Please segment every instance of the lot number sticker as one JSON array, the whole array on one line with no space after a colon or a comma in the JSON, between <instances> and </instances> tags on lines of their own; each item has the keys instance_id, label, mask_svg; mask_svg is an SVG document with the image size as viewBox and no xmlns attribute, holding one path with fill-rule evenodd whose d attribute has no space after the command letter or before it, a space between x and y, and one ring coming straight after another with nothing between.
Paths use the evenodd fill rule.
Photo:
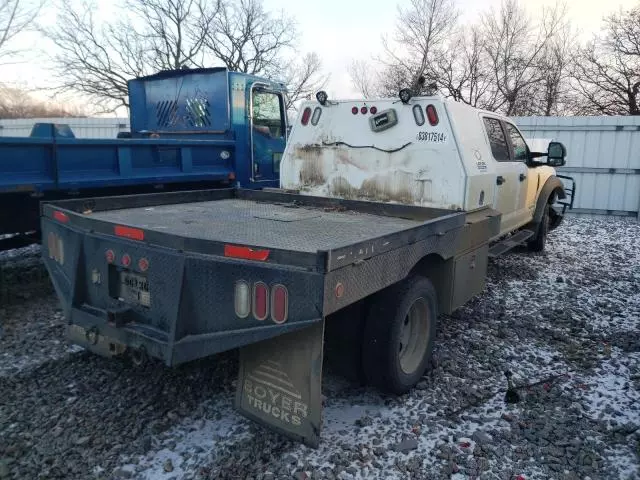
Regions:
<instances>
[{"instance_id":1,"label":"lot number sticker","mask_svg":"<svg viewBox=\"0 0 640 480\"><path fill-rule=\"evenodd\" d=\"M418 141L434 143L444 143L447 141L447 137L445 133L439 132L418 132L417 139Z\"/></svg>"}]
</instances>

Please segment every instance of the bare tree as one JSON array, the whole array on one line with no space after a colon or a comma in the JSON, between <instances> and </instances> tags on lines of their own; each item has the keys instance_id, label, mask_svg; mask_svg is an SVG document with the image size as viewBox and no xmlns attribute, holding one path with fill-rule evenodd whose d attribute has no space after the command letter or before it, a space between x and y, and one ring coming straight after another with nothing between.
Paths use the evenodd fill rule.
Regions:
<instances>
[{"instance_id":1,"label":"bare tree","mask_svg":"<svg viewBox=\"0 0 640 480\"><path fill-rule=\"evenodd\" d=\"M81 117L86 116L85 112L80 107L51 103L33 98L25 89L3 85L0 84L0 119L46 118L59 117Z\"/></svg>"},{"instance_id":2,"label":"bare tree","mask_svg":"<svg viewBox=\"0 0 640 480\"><path fill-rule=\"evenodd\" d=\"M489 58L493 75L493 83L499 95L495 108L503 111L508 115L522 115L531 113L536 108L534 98L535 85L544 80L541 58L548 44L555 34L565 14L565 8L557 5L551 9L543 8L541 24L536 28L524 9L516 0L503 0L500 9L496 12L493 8L481 18L485 39L485 50Z\"/></svg>"},{"instance_id":3,"label":"bare tree","mask_svg":"<svg viewBox=\"0 0 640 480\"><path fill-rule=\"evenodd\" d=\"M162 70L202 65L207 52L204 43L205 32L201 29L207 28L211 24L217 5L205 0L127 0L122 7L128 14L119 19L108 21L100 21L95 18L98 4L93 0L86 0L77 6L70 0L62 0L55 27L43 31L57 48L53 58L53 67L61 91L71 91L83 93L98 103L104 111L112 111L121 106L128 107L128 80Z\"/></svg>"},{"instance_id":4,"label":"bare tree","mask_svg":"<svg viewBox=\"0 0 640 480\"><path fill-rule=\"evenodd\" d=\"M365 99L371 98L375 93L375 86L376 84L375 73L371 64L364 60L353 60L348 67L348 72L353 85Z\"/></svg>"},{"instance_id":5,"label":"bare tree","mask_svg":"<svg viewBox=\"0 0 640 480\"><path fill-rule=\"evenodd\" d=\"M576 35L568 22L561 27L545 46L541 56L540 67L542 79L539 89L540 106L538 114L546 116L567 114L571 112L576 98L570 83L570 73L573 67L577 52L576 46L577 42Z\"/></svg>"},{"instance_id":6,"label":"bare tree","mask_svg":"<svg viewBox=\"0 0 640 480\"><path fill-rule=\"evenodd\" d=\"M389 41L388 37L383 37L382 42L384 55L380 60L384 67L383 80L378 89L382 92L395 95L399 86L410 87L416 92L421 92L423 87L435 79L434 70L435 58L455 28L459 15L452 0L412 0L407 8L398 7L398 18L393 41ZM427 82L420 82L423 78Z\"/></svg>"},{"instance_id":7,"label":"bare tree","mask_svg":"<svg viewBox=\"0 0 640 480\"><path fill-rule=\"evenodd\" d=\"M289 52L293 53L297 34L293 20L284 15L274 16L266 11L261 0L236 0L221 4L219 13L213 20L210 27L203 25L201 30L206 31L205 44L222 63L230 70L253 74L274 74L280 71L284 63L283 57Z\"/></svg>"},{"instance_id":8,"label":"bare tree","mask_svg":"<svg viewBox=\"0 0 640 480\"><path fill-rule=\"evenodd\" d=\"M437 60L437 82L443 93L457 101L463 102L471 106L493 110L497 99L496 90L493 86L493 74L485 50L485 40L482 29L477 26L461 29L452 39L443 55Z\"/></svg>"},{"instance_id":9,"label":"bare tree","mask_svg":"<svg viewBox=\"0 0 640 480\"><path fill-rule=\"evenodd\" d=\"M68 0L61 0L56 26L44 31L57 49L52 59L60 90L84 93L101 105L103 111L112 111L119 107L128 107L128 80L159 71L224 64L229 70L275 78L286 78L295 83L289 85L294 101L321 81L321 64L317 56L306 56L307 64L286 60L296 54L295 45L296 34L294 22L285 16L273 16L265 10L260 0L122 0L123 18L98 22L95 16L97 1L85 0L78 8Z\"/></svg>"},{"instance_id":10,"label":"bare tree","mask_svg":"<svg viewBox=\"0 0 640 480\"><path fill-rule=\"evenodd\" d=\"M640 115L640 4L634 8L613 14L605 19L605 29L603 37L596 37L581 49L579 61L575 65L573 76L582 98L580 113L584 114L621 115Z\"/></svg>"},{"instance_id":11,"label":"bare tree","mask_svg":"<svg viewBox=\"0 0 640 480\"><path fill-rule=\"evenodd\" d=\"M33 24L45 0L34 1L24 0L0 0L0 58L5 59L13 56L18 53L18 49L12 49L10 43L14 38Z\"/></svg>"},{"instance_id":12,"label":"bare tree","mask_svg":"<svg viewBox=\"0 0 640 480\"><path fill-rule=\"evenodd\" d=\"M329 79L328 75L322 75L322 63L319 57L316 53L312 52L305 55L298 61L294 61L284 67L284 76L280 79L288 87L286 108L290 111L297 111L296 105L301 99L309 98L318 91L324 89Z\"/></svg>"},{"instance_id":13,"label":"bare tree","mask_svg":"<svg viewBox=\"0 0 640 480\"><path fill-rule=\"evenodd\" d=\"M178 69L195 65L200 66L204 64L206 38L213 27L214 21L221 7L220 0L126 0L126 7L139 19L145 19L145 24L136 34L147 42L153 53L150 57L153 67L159 70L166 69Z\"/></svg>"}]
</instances>

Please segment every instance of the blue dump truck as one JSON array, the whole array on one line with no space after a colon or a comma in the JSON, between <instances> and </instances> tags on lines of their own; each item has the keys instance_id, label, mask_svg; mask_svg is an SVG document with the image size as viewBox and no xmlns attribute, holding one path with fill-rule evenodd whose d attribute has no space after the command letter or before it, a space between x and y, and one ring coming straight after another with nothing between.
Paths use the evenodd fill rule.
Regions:
<instances>
[{"instance_id":1,"label":"blue dump truck","mask_svg":"<svg viewBox=\"0 0 640 480\"><path fill-rule=\"evenodd\" d=\"M39 202L57 199L84 198L149 192L237 186L252 189L278 185L279 163L285 147L287 128L285 85L258 77L229 71L223 68L166 71L150 76L133 79L128 82L130 107L130 131L112 139L77 139L67 125L35 124L29 138L0 137L0 235L39 231Z\"/></svg>"}]
</instances>

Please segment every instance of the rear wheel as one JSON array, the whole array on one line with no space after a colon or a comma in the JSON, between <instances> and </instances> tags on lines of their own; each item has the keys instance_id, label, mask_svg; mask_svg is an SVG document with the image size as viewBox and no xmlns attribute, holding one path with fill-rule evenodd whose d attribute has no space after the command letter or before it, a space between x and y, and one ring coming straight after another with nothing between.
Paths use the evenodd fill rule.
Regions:
<instances>
[{"instance_id":1,"label":"rear wheel","mask_svg":"<svg viewBox=\"0 0 640 480\"><path fill-rule=\"evenodd\" d=\"M383 391L402 395L413 388L425 372L431 357L436 329L437 315L437 297L432 284L428 279L418 276L412 276L371 298L364 330L363 349L363 369L367 382Z\"/></svg>"}]
</instances>

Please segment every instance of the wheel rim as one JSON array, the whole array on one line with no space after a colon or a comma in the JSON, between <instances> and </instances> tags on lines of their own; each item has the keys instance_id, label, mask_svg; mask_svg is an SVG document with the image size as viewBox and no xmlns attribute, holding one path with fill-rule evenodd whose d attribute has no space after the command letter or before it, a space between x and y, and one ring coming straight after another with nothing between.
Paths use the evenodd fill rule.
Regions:
<instances>
[{"instance_id":1,"label":"wheel rim","mask_svg":"<svg viewBox=\"0 0 640 480\"><path fill-rule=\"evenodd\" d=\"M419 298L413 302L402 324L400 335L400 343L398 351L400 366L402 370L405 374L412 374L419 366L424 356L429 340L429 312L427 303L424 298Z\"/></svg>"}]
</instances>

